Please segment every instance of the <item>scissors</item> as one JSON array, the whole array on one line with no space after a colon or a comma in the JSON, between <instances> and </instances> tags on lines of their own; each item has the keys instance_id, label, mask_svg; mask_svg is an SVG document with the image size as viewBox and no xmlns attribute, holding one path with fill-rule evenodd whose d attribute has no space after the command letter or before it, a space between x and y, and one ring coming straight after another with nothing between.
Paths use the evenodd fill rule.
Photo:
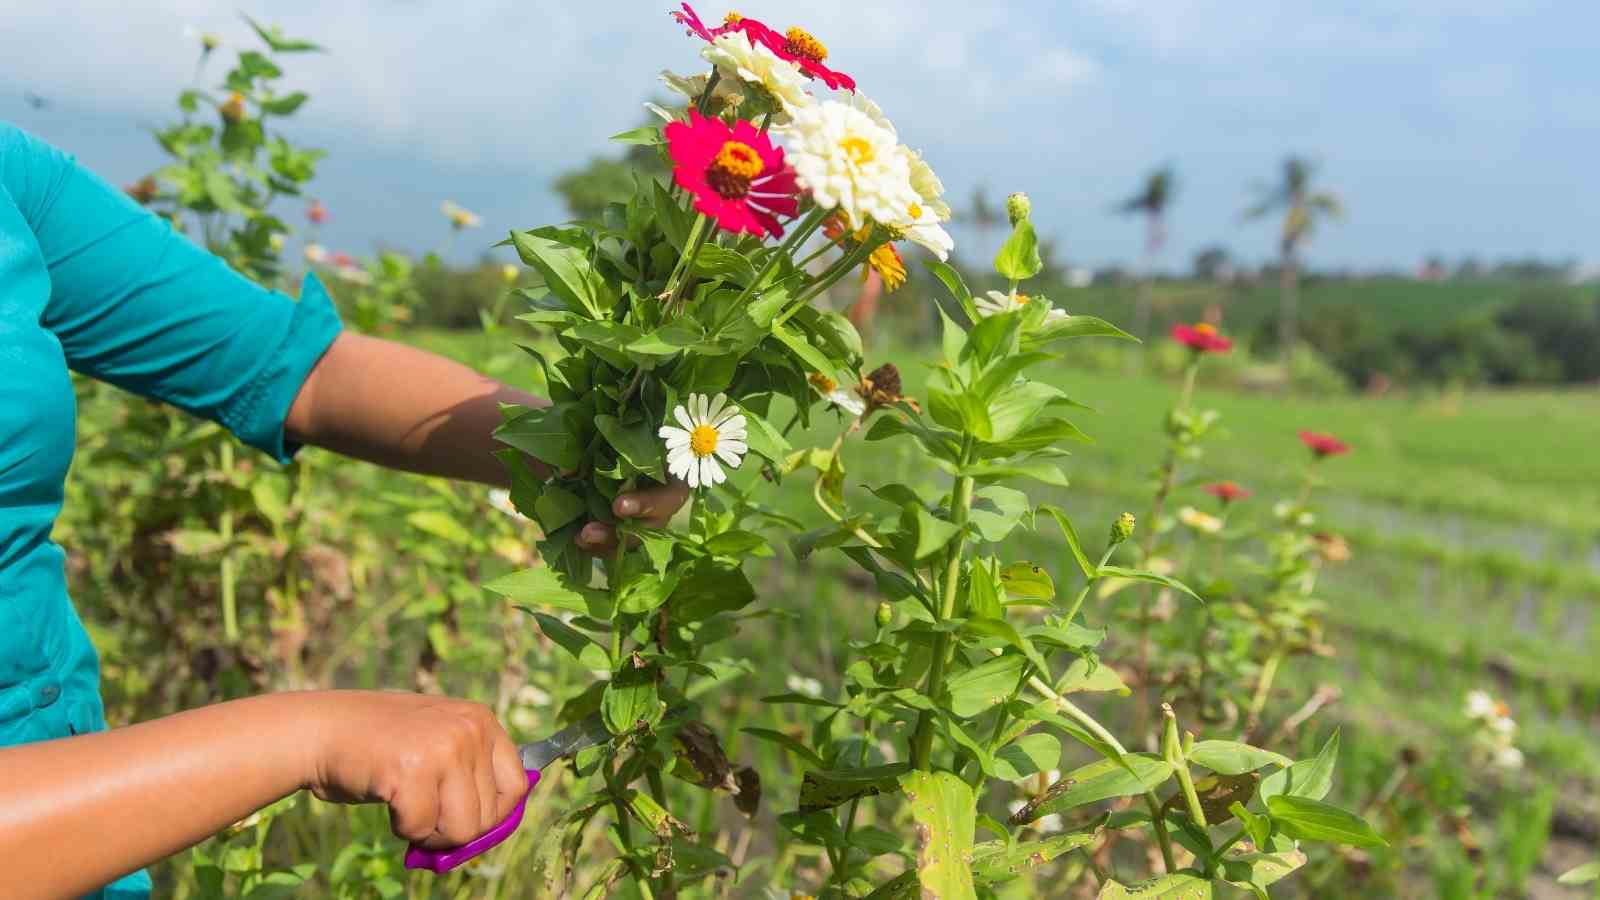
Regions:
<instances>
[{"instance_id":1,"label":"scissors","mask_svg":"<svg viewBox=\"0 0 1600 900\"><path fill-rule=\"evenodd\" d=\"M559 759L614 739L599 714L595 714L542 740L520 746L518 750L521 763L527 774L530 791L540 781L541 771ZM464 845L452 849L432 850L411 843L404 856L404 866L408 869L424 869L439 873L448 872L500 844L516 831L525 815L526 795L505 819L486 833Z\"/></svg>"}]
</instances>

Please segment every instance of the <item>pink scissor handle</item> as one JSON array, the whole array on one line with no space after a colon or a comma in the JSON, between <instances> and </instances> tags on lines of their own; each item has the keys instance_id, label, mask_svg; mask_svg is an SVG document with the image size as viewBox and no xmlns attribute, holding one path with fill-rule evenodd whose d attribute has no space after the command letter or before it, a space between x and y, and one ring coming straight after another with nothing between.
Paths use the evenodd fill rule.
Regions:
<instances>
[{"instance_id":1,"label":"pink scissor handle","mask_svg":"<svg viewBox=\"0 0 1600 900\"><path fill-rule=\"evenodd\" d=\"M524 815L526 802L526 795L515 807L506 819L484 834L462 846L446 850L430 850L411 843L404 857L405 869L424 869L441 874L452 870L498 845L512 835L520 825ZM540 779L539 770L528 769L527 773L530 792Z\"/></svg>"}]
</instances>

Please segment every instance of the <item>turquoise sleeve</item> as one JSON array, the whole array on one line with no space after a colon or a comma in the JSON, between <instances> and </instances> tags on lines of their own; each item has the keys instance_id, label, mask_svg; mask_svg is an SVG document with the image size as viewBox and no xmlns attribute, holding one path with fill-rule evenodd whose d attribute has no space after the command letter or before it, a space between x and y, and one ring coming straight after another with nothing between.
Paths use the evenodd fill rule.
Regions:
<instances>
[{"instance_id":1,"label":"turquoise sleeve","mask_svg":"<svg viewBox=\"0 0 1600 900\"><path fill-rule=\"evenodd\" d=\"M223 424L245 442L285 462L296 450L283 433L283 421L301 385L341 329L328 293L314 277L307 276L299 300L254 284L60 151L20 131L10 128L0 141L24 144L5 148L7 183L32 228L49 272L52 292L41 323L57 336L71 369Z\"/></svg>"}]
</instances>

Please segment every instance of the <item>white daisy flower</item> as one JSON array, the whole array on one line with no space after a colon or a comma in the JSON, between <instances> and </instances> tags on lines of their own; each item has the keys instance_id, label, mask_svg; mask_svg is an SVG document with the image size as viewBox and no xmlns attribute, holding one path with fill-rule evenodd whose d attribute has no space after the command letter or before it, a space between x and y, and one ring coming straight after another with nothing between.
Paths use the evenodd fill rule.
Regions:
<instances>
[{"instance_id":1,"label":"white daisy flower","mask_svg":"<svg viewBox=\"0 0 1600 900\"><path fill-rule=\"evenodd\" d=\"M909 210L921 199L911 184L910 164L893 131L876 122L871 114L848 102L829 100L795 112L791 123L782 129L787 155L801 186L810 191L821 208L841 210L851 231L873 222L890 226L907 220Z\"/></svg>"},{"instance_id":2,"label":"white daisy flower","mask_svg":"<svg viewBox=\"0 0 1600 900\"><path fill-rule=\"evenodd\" d=\"M1521 769L1525 762L1523 752L1516 747L1507 745L1498 749L1493 756L1493 761L1496 766L1509 770Z\"/></svg>"},{"instance_id":3,"label":"white daisy flower","mask_svg":"<svg viewBox=\"0 0 1600 900\"><path fill-rule=\"evenodd\" d=\"M326 250L322 245L315 243L307 243L303 250L304 257L306 261L312 264L321 264L328 258L328 254Z\"/></svg>"},{"instance_id":4,"label":"white daisy flower","mask_svg":"<svg viewBox=\"0 0 1600 900\"><path fill-rule=\"evenodd\" d=\"M985 318L995 315L1020 310L1029 302L1029 296L1022 294L1011 295L1004 292L991 290L987 292L986 296L975 298L974 302L980 317ZM1052 307L1046 314L1045 323L1052 323L1065 320L1068 316L1066 311Z\"/></svg>"},{"instance_id":5,"label":"white daisy flower","mask_svg":"<svg viewBox=\"0 0 1600 900\"><path fill-rule=\"evenodd\" d=\"M795 64L779 57L763 44L754 43L744 32L731 32L717 37L702 52L703 57L717 67L724 81L739 81L766 95L776 108L773 118L774 124L782 124L790 121L796 111L815 105L815 100L807 90L808 79Z\"/></svg>"},{"instance_id":6,"label":"white daisy flower","mask_svg":"<svg viewBox=\"0 0 1600 900\"><path fill-rule=\"evenodd\" d=\"M1196 531L1207 534L1215 534L1220 532L1224 526L1222 520L1216 516L1201 511L1191 506L1184 506L1178 512L1177 516L1180 522Z\"/></svg>"},{"instance_id":7,"label":"white daisy flower","mask_svg":"<svg viewBox=\"0 0 1600 900\"><path fill-rule=\"evenodd\" d=\"M791 673L786 680L786 687L792 692L815 698L821 697L823 687L818 679L806 677Z\"/></svg>"},{"instance_id":8,"label":"white daisy flower","mask_svg":"<svg viewBox=\"0 0 1600 900\"><path fill-rule=\"evenodd\" d=\"M746 419L736 404L730 404L724 393L709 399L703 394L690 394L687 404L677 406L673 414L680 427L664 425L659 428L658 435L666 443L669 473L685 481L692 488L715 486L727 480L723 467L738 468L744 455L748 451Z\"/></svg>"},{"instance_id":9,"label":"white daisy flower","mask_svg":"<svg viewBox=\"0 0 1600 900\"><path fill-rule=\"evenodd\" d=\"M480 216L448 200L441 203L441 211L449 220L452 226L457 229L474 228L478 227L482 224Z\"/></svg>"},{"instance_id":10,"label":"white daisy flower","mask_svg":"<svg viewBox=\"0 0 1600 900\"><path fill-rule=\"evenodd\" d=\"M1469 718L1476 719L1488 719L1497 716L1497 707L1495 701L1485 690L1473 690L1466 697L1465 715Z\"/></svg>"},{"instance_id":11,"label":"white daisy flower","mask_svg":"<svg viewBox=\"0 0 1600 900\"><path fill-rule=\"evenodd\" d=\"M843 389L836 389L826 393L825 398L828 402L853 416L860 416L866 411L866 404L858 395Z\"/></svg>"}]
</instances>

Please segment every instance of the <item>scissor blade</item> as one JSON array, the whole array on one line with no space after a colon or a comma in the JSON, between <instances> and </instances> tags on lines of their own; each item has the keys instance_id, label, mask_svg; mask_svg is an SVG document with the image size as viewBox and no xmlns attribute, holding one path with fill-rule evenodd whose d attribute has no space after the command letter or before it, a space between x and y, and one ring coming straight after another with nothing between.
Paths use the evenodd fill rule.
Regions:
<instances>
[{"instance_id":1,"label":"scissor blade","mask_svg":"<svg viewBox=\"0 0 1600 900\"><path fill-rule=\"evenodd\" d=\"M522 765L528 770L542 770L557 759L608 741L613 737L599 714L594 714L545 739L521 746L519 750Z\"/></svg>"}]
</instances>

